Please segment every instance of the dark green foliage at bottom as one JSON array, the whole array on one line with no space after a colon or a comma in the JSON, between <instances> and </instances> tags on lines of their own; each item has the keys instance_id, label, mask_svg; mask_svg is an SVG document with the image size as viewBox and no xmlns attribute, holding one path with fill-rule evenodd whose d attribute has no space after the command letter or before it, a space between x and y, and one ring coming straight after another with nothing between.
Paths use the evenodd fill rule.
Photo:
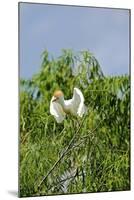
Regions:
<instances>
[{"instance_id":1,"label":"dark green foliage at bottom","mask_svg":"<svg viewBox=\"0 0 134 200\"><path fill-rule=\"evenodd\" d=\"M47 195L61 194L110 191L130 190L130 80L129 76L108 77L104 76L98 62L92 54L88 51L83 51L76 55L70 50L63 50L62 56L56 59L50 59L47 50L43 54L43 60L40 72L31 78L31 80L21 80L20 87L20 131L19 146L20 150L19 169L20 197L30 196ZM65 95L65 99L72 98L73 88L78 87L82 91L85 98L85 103L88 109L87 115L83 118L76 118L72 116L67 116L63 123L57 124L54 118L49 114L49 107L51 98L55 89L61 89ZM41 181L64 152L77 131L79 131L69 150L40 186ZM76 73L75 68L76 64L78 70ZM78 127L83 123L80 129Z\"/></svg>"}]
</instances>

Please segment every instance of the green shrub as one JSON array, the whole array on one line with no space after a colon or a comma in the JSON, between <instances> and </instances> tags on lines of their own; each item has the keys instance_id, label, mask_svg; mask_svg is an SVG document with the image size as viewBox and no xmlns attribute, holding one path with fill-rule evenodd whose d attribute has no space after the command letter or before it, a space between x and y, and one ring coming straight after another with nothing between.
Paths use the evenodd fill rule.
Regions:
<instances>
[{"instance_id":1,"label":"green shrub","mask_svg":"<svg viewBox=\"0 0 134 200\"><path fill-rule=\"evenodd\" d=\"M20 158L19 163L20 197L70 193L99 192L107 191L130 190L130 79L129 75L109 77L104 75L96 58L88 51L82 51L75 54L70 50L63 50L62 55L56 59L50 57L49 53L45 50L42 55L42 64L39 73L34 75L30 80L20 80L20 138L19 149ZM54 118L50 114L49 109L50 101L54 91L60 88L67 99L72 97L74 87L81 89L85 98L85 103L88 108L88 114L83 118L79 120L69 115L62 124L57 124ZM43 179L58 160L60 160L44 181ZM62 157L73 137L74 139L66 154ZM79 129L80 124L81 128Z\"/></svg>"}]
</instances>

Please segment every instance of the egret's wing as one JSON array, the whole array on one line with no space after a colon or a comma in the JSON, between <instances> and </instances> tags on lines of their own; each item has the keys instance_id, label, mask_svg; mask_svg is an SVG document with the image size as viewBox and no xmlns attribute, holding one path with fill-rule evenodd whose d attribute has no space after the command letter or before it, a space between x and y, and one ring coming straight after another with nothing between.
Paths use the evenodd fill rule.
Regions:
<instances>
[{"instance_id":1,"label":"egret's wing","mask_svg":"<svg viewBox=\"0 0 134 200\"><path fill-rule=\"evenodd\" d=\"M52 97L50 104L50 111L51 115L53 115L57 122L60 123L65 119L65 113L62 108L62 107L59 103L53 102L54 97Z\"/></svg>"},{"instance_id":2,"label":"egret's wing","mask_svg":"<svg viewBox=\"0 0 134 200\"><path fill-rule=\"evenodd\" d=\"M73 96L72 100L73 108L74 108L76 113L81 117L82 117L86 110L86 108L84 104L84 98L82 93L78 88L74 88Z\"/></svg>"}]
</instances>

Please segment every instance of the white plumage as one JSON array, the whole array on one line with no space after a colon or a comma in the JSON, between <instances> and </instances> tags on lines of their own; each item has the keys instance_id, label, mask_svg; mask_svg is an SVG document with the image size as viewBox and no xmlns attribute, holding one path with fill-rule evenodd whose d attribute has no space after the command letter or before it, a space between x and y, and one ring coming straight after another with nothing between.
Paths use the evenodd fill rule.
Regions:
<instances>
[{"instance_id":1,"label":"white plumage","mask_svg":"<svg viewBox=\"0 0 134 200\"><path fill-rule=\"evenodd\" d=\"M73 95L72 99L66 100L64 100L64 96L62 92L62 91L59 90L55 92L51 100L50 105L50 111L51 115L53 115L57 122L60 123L65 119L66 115L66 114L70 114L76 116L82 117L83 115L86 111L86 106L84 104L84 98L82 93L78 88L74 88Z\"/></svg>"}]
</instances>

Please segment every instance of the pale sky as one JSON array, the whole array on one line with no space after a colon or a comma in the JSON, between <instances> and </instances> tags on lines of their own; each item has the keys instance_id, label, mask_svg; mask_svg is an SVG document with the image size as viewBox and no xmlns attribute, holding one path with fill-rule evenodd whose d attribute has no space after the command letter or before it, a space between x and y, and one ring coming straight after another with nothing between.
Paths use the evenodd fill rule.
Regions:
<instances>
[{"instance_id":1,"label":"pale sky","mask_svg":"<svg viewBox=\"0 0 134 200\"><path fill-rule=\"evenodd\" d=\"M20 71L20 77L25 78L31 78L33 74L37 73L40 67L41 63L41 55L45 48L50 52L50 54L56 57L61 55L61 49L65 48L70 48L77 52L84 49L89 49L95 56L98 60L100 64L105 75L121 75L129 73L129 10L125 9L111 9L103 8L83 7L40 4L24 3L20 3Z\"/></svg>"}]
</instances>

